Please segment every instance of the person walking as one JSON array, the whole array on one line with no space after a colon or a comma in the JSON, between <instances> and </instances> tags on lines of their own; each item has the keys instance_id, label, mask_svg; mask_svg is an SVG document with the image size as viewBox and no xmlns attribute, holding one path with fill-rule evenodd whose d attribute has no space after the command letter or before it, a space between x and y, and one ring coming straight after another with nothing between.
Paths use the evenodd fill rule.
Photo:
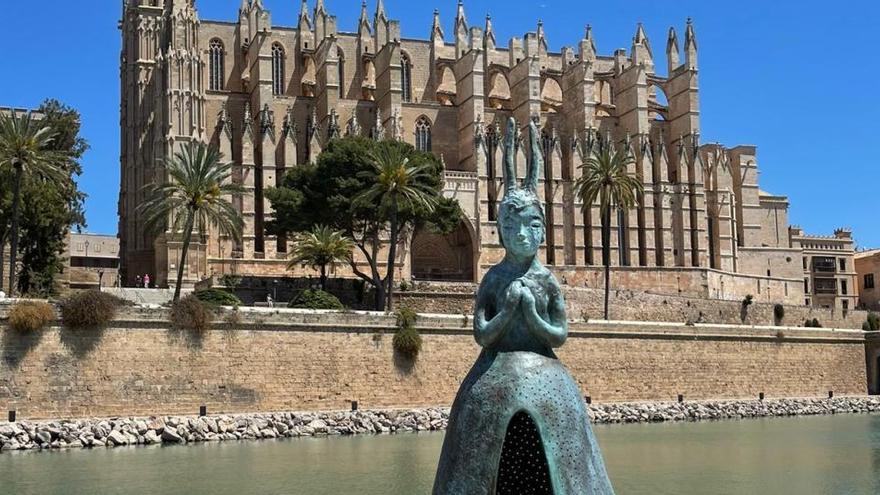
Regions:
<instances>
[{"instance_id":1,"label":"person walking","mask_svg":"<svg viewBox=\"0 0 880 495\"><path fill-rule=\"evenodd\" d=\"M150 280L150 276L148 273L144 275L143 280L144 284L144 288L150 288L150 284L151 278Z\"/></svg>"}]
</instances>

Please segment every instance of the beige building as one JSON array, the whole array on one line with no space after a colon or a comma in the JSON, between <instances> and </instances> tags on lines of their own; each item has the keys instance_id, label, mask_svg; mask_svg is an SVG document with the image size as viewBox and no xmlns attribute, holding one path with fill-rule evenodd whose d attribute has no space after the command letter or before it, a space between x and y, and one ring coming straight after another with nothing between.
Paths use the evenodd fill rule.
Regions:
<instances>
[{"instance_id":1,"label":"beige building","mask_svg":"<svg viewBox=\"0 0 880 495\"><path fill-rule=\"evenodd\" d=\"M168 233L156 237L146 232L136 207L143 202L142 185L163 178L158 160L192 140L214 143L236 165L234 177L249 193L233 200L246 221L242 243L208 232L196 239L186 269L186 284L225 273L273 276L286 275L287 240L266 234L265 224L273 215L262 191L275 185L286 170L314 160L329 140L344 134L403 140L444 160L446 194L458 199L467 217L456 233L443 237L417 231L399 252L403 277L474 281L503 255L496 231L496 205L501 193L500 163L503 122L512 117L522 126L535 119L542 133L541 145L546 164L539 189L545 200L548 230L543 258L569 284L598 285L602 245L597 207L583 209L572 190L583 159L602 140L629 149L637 159L630 172L644 182L645 192L639 208L615 216L611 246L618 286L735 299L751 293L761 300L804 304L802 250L788 241L788 199L759 190L756 146L705 144L700 133L698 40L690 20L682 33L670 27L662 60L639 24L629 49L600 54L589 27L559 51L553 51L542 24L506 42L497 38L490 17L472 24L459 2L452 32L446 32L436 11L428 39L406 39L379 0L371 16L365 4L353 31L341 31L321 0L312 9L303 1L296 26L276 26L260 0L243 0L234 22L200 20L191 0L130 0L121 21L122 144L120 210L121 257L128 284L137 273L154 273L160 287L173 278L181 242ZM518 173L525 175L528 140L518 140Z\"/></svg>"},{"instance_id":2,"label":"beige building","mask_svg":"<svg viewBox=\"0 0 880 495\"><path fill-rule=\"evenodd\" d=\"M92 234L70 233L68 240L68 248L64 279L71 289L87 289L116 286L119 269L119 239L115 236Z\"/></svg>"},{"instance_id":3,"label":"beige building","mask_svg":"<svg viewBox=\"0 0 880 495\"><path fill-rule=\"evenodd\" d=\"M859 306L860 307L872 310L880 310L880 288L876 285L880 280L880 249L873 249L855 253L854 258L854 264L858 284Z\"/></svg>"},{"instance_id":4,"label":"beige building","mask_svg":"<svg viewBox=\"0 0 880 495\"><path fill-rule=\"evenodd\" d=\"M792 247L802 250L803 283L804 285L805 305L836 309L845 312L857 307L859 289L857 279L853 234L849 229L837 229L832 236L823 236L805 235L801 227L793 226L788 229Z\"/></svg>"}]
</instances>

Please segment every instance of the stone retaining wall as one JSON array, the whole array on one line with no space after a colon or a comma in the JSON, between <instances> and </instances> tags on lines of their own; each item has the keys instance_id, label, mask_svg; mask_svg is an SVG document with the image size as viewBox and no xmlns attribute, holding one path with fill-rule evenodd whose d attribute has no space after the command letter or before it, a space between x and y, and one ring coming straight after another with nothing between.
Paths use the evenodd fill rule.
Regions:
<instances>
[{"instance_id":1,"label":"stone retaining wall","mask_svg":"<svg viewBox=\"0 0 880 495\"><path fill-rule=\"evenodd\" d=\"M0 411L17 410L20 419L125 415L192 414L205 404L210 412L231 413L267 411L347 409L355 399L364 408L417 407L451 403L459 385L480 351L471 334L471 319L464 316L422 315L417 323L425 343L415 364L395 355L391 345L395 317L377 313L247 310L232 319L221 315L213 329L199 336L167 329L167 315L161 310L130 308L106 330L78 331L55 327L36 335L22 335L4 328L0 334ZM615 322L609 323L572 323L568 343L558 351L585 394L600 402L674 400L679 393L690 399L755 398L762 391L769 397L820 397L832 390L839 395L863 395L866 391L864 334L860 332L778 327L748 327Z\"/></svg>"}]
</instances>

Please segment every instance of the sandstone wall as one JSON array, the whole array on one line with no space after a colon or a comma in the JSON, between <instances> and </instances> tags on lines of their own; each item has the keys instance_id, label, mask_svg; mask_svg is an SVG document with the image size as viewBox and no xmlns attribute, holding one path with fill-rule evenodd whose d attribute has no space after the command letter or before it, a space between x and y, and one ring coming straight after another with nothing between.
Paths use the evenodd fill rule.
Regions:
<instances>
[{"instance_id":1,"label":"sandstone wall","mask_svg":"<svg viewBox=\"0 0 880 495\"><path fill-rule=\"evenodd\" d=\"M672 322L676 323L697 322L737 325L742 323L741 300L716 300L692 297L667 295L627 290L611 290L611 320ZM432 292L429 286L420 284L415 291L394 293L400 302L422 312L454 314L472 313L474 284L465 292L464 286L440 286L441 293ZM842 311L798 305L786 305L782 325L795 326L803 325L805 320L815 318L826 328L860 329L867 318L867 311L851 310L844 315ZM600 289L582 289L569 286L564 289L570 319L593 320L602 319L604 292ZM745 315L745 323L749 325L775 325L774 304L756 297Z\"/></svg>"},{"instance_id":2,"label":"sandstone wall","mask_svg":"<svg viewBox=\"0 0 880 495\"><path fill-rule=\"evenodd\" d=\"M424 316L418 321L425 345L414 366L395 356L392 347L393 318L375 313L311 313L286 310L244 312L239 323L218 323L201 337L167 330L163 311L131 309L107 330L82 332L55 327L35 336L23 336L4 328L0 337L0 410L17 410L20 418L169 414L195 413L202 404L212 413L293 410L327 410L348 408L354 399L364 408L405 407L451 404L459 384L479 353L465 316ZM764 391L768 397L825 396L830 389L838 395L866 393L864 338L862 332L773 328L612 323L608 324L572 324L569 341L559 352L585 393L597 401L674 400L678 393L689 399L752 398Z\"/></svg>"}]
</instances>

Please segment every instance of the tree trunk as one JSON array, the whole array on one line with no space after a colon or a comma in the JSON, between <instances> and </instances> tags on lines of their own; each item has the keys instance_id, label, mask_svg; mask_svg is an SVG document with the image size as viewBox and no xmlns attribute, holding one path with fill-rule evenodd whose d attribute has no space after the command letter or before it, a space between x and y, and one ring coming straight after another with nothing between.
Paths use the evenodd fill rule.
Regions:
<instances>
[{"instance_id":1,"label":"tree trunk","mask_svg":"<svg viewBox=\"0 0 880 495\"><path fill-rule=\"evenodd\" d=\"M23 167L20 163L15 169L11 223L10 231L11 235L10 248L10 262L9 285L9 296L13 297L15 293L15 284L16 272L17 254L19 235L18 229L19 225L20 204L21 188L23 172Z\"/></svg>"},{"instance_id":2,"label":"tree trunk","mask_svg":"<svg viewBox=\"0 0 880 495\"><path fill-rule=\"evenodd\" d=\"M385 295L385 283L381 280L377 280L375 284L375 311L384 311L386 302Z\"/></svg>"},{"instance_id":3,"label":"tree trunk","mask_svg":"<svg viewBox=\"0 0 880 495\"><path fill-rule=\"evenodd\" d=\"M0 290L4 289L3 288L5 257L5 244L8 231L4 231L2 235L0 235Z\"/></svg>"},{"instance_id":4,"label":"tree trunk","mask_svg":"<svg viewBox=\"0 0 880 495\"><path fill-rule=\"evenodd\" d=\"M608 321L609 317L610 280L610 235L611 209L609 206L604 213L603 211L602 228L603 262L604 268L604 319Z\"/></svg>"},{"instance_id":5,"label":"tree trunk","mask_svg":"<svg viewBox=\"0 0 880 495\"><path fill-rule=\"evenodd\" d=\"M321 290L326 292L326 282L327 278L326 273L326 265L321 265L320 273L321 271L320 280Z\"/></svg>"},{"instance_id":6,"label":"tree trunk","mask_svg":"<svg viewBox=\"0 0 880 495\"><path fill-rule=\"evenodd\" d=\"M173 300L175 303L179 300L184 269L186 265L186 259L191 239L195 213L190 210L187 213L188 217L185 223L183 234L184 235L182 248L180 257L178 261L178 267L177 280Z\"/></svg>"},{"instance_id":7,"label":"tree trunk","mask_svg":"<svg viewBox=\"0 0 880 495\"><path fill-rule=\"evenodd\" d=\"M398 240L398 204L396 196L392 200L392 207L390 223L390 243L389 254L386 277L387 283L387 311L393 311L393 290L395 274L396 258L396 251Z\"/></svg>"}]
</instances>

